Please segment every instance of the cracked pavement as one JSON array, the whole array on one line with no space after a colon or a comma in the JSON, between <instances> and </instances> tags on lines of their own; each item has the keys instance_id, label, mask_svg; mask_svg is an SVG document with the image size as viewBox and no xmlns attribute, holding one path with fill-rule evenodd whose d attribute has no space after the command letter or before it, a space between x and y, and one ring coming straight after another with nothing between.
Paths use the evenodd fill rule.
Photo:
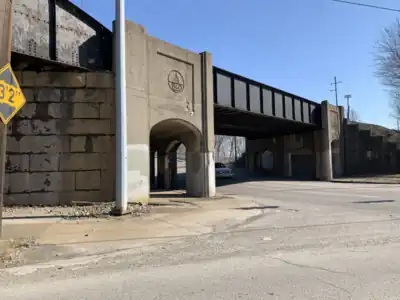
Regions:
<instances>
[{"instance_id":1,"label":"cracked pavement","mask_svg":"<svg viewBox=\"0 0 400 300\"><path fill-rule=\"evenodd\" d=\"M400 263L398 257L400 249L400 210L399 185L347 184L343 183L255 181L225 185L218 188L219 192L252 198L262 207L263 214L222 231L194 236L185 236L154 241L150 246L129 248L119 251L67 260L15 268L0 271L0 294L5 300L13 297L20 300L75 299L358 299L400 299Z\"/></svg>"}]
</instances>

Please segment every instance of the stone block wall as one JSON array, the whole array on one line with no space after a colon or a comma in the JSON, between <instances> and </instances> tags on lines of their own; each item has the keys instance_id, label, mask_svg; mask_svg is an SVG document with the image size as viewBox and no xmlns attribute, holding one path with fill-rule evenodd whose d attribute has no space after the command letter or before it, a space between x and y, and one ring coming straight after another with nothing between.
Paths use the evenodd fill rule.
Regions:
<instances>
[{"instance_id":1,"label":"stone block wall","mask_svg":"<svg viewBox=\"0 0 400 300\"><path fill-rule=\"evenodd\" d=\"M115 134L114 79L111 73L25 72L16 74L28 102L8 125L5 205L56 205L71 204L75 202L91 202L112 201L114 196L115 152Z\"/></svg>"},{"instance_id":2,"label":"stone block wall","mask_svg":"<svg viewBox=\"0 0 400 300\"><path fill-rule=\"evenodd\" d=\"M352 124L346 124L346 131L345 160L346 164L345 167L346 175L384 174L394 173L400 170L397 164L398 159L397 157L399 152L396 148L396 142L389 140L387 136L374 134L370 130L363 128L362 124L356 123Z\"/></svg>"}]
</instances>

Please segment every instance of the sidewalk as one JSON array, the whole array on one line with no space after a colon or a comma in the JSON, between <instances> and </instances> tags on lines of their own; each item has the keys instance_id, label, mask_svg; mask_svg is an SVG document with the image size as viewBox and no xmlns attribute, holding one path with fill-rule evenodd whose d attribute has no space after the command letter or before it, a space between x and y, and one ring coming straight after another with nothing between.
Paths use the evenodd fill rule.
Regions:
<instances>
[{"instance_id":1,"label":"sidewalk","mask_svg":"<svg viewBox=\"0 0 400 300\"><path fill-rule=\"evenodd\" d=\"M3 225L3 241L0 245L0 253L10 249L10 242L17 253L14 258L23 254L23 258L18 257L18 262L10 261L8 252L7 257L8 262L3 262L4 266L42 261L57 258L95 254L107 251L115 251L132 247L144 247L157 241L211 233L225 230L261 213L256 203L251 200L222 196L212 200L182 197L181 195L164 195L158 193L158 197L150 202L151 211L138 216L127 215L122 217L70 219L61 216L64 208L53 209L47 208L21 208L4 214L5 219ZM51 256L56 252L56 257Z\"/></svg>"},{"instance_id":2,"label":"sidewalk","mask_svg":"<svg viewBox=\"0 0 400 300\"><path fill-rule=\"evenodd\" d=\"M343 183L353 183L374 184L400 184L400 174L391 174L389 175L377 175L357 176L347 177L334 179L334 182Z\"/></svg>"}]
</instances>

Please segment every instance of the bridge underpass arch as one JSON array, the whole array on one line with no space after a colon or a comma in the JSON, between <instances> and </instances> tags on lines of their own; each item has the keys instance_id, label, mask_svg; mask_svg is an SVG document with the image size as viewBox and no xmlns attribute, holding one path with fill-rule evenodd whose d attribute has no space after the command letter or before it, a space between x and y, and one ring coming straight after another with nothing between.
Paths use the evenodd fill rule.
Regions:
<instances>
[{"instance_id":1,"label":"bridge underpass arch","mask_svg":"<svg viewBox=\"0 0 400 300\"><path fill-rule=\"evenodd\" d=\"M194 196L201 196L202 192L202 187L200 183L199 176L201 176L201 147L202 135L199 129L191 123L181 119L167 119L155 124L150 131L150 168L151 186L153 189L166 190L178 189L180 187L178 183L178 161L177 150L183 145L185 149L185 166L186 170L185 187L187 194Z\"/></svg>"}]
</instances>

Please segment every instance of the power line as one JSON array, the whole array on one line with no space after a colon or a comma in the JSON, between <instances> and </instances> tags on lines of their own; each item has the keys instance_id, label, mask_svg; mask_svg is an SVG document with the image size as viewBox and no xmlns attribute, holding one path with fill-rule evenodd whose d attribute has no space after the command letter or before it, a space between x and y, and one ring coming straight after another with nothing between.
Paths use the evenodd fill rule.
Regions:
<instances>
[{"instance_id":1,"label":"power line","mask_svg":"<svg viewBox=\"0 0 400 300\"><path fill-rule=\"evenodd\" d=\"M372 5L356 2L341 0L332 0L333 2L337 2L347 4L359 6L371 8L376 9L389 11L396 12L400 12L400 9L397 9L385 7L380 6Z\"/></svg>"},{"instance_id":2,"label":"power line","mask_svg":"<svg viewBox=\"0 0 400 300\"><path fill-rule=\"evenodd\" d=\"M330 91L336 92L335 93L336 106L338 106L338 90L337 88L338 84L342 83L340 80L338 83L336 75L334 78L334 82L330 84L333 85L334 85L334 89Z\"/></svg>"}]
</instances>

